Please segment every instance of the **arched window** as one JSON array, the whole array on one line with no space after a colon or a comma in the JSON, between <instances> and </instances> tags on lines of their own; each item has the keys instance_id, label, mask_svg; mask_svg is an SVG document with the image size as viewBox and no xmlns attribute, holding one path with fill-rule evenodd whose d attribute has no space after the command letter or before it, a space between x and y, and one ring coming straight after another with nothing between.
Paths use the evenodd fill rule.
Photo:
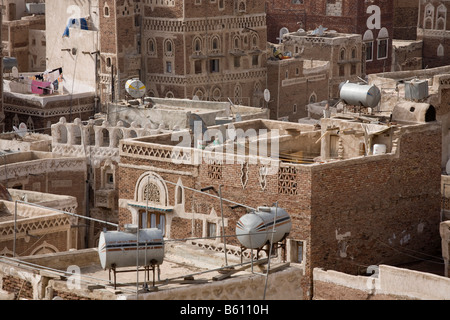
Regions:
<instances>
[{"instance_id":1,"label":"arched window","mask_svg":"<svg viewBox=\"0 0 450 320\"><path fill-rule=\"evenodd\" d=\"M198 97L199 100L204 100L204 94L205 96L203 89L198 88L198 90L197 88L194 92L194 95L192 95Z\"/></svg>"},{"instance_id":2,"label":"arched window","mask_svg":"<svg viewBox=\"0 0 450 320\"><path fill-rule=\"evenodd\" d=\"M389 38L389 34L387 29L383 27L380 31L378 36L377 43L378 41L377 59L386 59L388 56L388 48Z\"/></svg>"},{"instance_id":3,"label":"arched window","mask_svg":"<svg viewBox=\"0 0 450 320\"><path fill-rule=\"evenodd\" d=\"M176 190L176 196L175 203L176 205L184 203L183 202L183 198L184 194L183 193L184 191L182 186L178 185Z\"/></svg>"},{"instance_id":4,"label":"arched window","mask_svg":"<svg viewBox=\"0 0 450 320\"><path fill-rule=\"evenodd\" d=\"M439 30L446 30L446 23L447 9L445 5L443 4L442 4L437 8L436 21L436 29Z\"/></svg>"},{"instance_id":5,"label":"arched window","mask_svg":"<svg viewBox=\"0 0 450 320\"><path fill-rule=\"evenodd\" d=\"M239 1L238 7L238 11L242 13L246 12L246 5L245 1L241 1L243 0Z\"/></svg>"},{"instance_id":6,"label":"arched window","mask_svg":"<svg viewBox=\"0 0 450 320\"><path fill-rule=\"evenodd\" d=\"M165 50L165 55L168 56L172 56L173 54L174 47L173 46L173 41L169 39L168 38L165 42L164 48Z\"/></svg>"},{"instance_id":7,"label":"arched window","mask_svg":"<svg viewBox=\"0 0 450 320\"><path fill-rule=\"evenodd\" d=\"M148 173L142 175L138 180L135 191L135 200L142 203L146 203L147 201L164 206L168 205L167 193L167 187L164 181L160 176L155 173Z\"/></svg>"},{"instance_id":8,"label":"arched window","mask_svg":"<svg viewBox=\"0 0 450 320\"><path fill-rule=\"evenodd\" d=\"M105 128L103 130L102 128L101 134L102 138L102 142L101 147L109 147L110 143L109 131Z\"/></svg>"},{"instance_id":9,"label":"arched window","mask_svg":"<svg viewBox=\"0 0 450 320\"><path fill-rule=\"evenodd\" d=\"M445 53L445 52L444 48L442 44L440 44L437 49L437 56L439 57L443 57Z\"/></svg>"},{"instance_id":10,"label":"arched window","mask_svg":"<svg viewBox=\"0 0 450 320\"><path fill-rule=\"evenodd\" d=\"M27 124L27 129L29 132L33 132L35 129L33 120L30 115L27 120L26 126Z\"/></svg>"},{"instance_id":11,"label":"arched window","mask_svg":"<svg viewBox=\"0 0 450 320\"><path fill-rule=\"evenodd\" d=\"M211 47L213 51L217 51L220 50L220 42L218 37L216 36L214 36L211 41Z\"/></svg>"},{"instance_id":12,"label":"arched window","mask_svg":"<svg viewBox=\"0 0 450 320\"><path fill-rule=\"evenodd\" d=\"M345 48L341 48L340 53L340 58L341 62L343 60L345 60L346 52Z\"/></svg>"},{"instance_id":13,"label":"arched window","mask_svg":"<svg viewBox=\"0 0 450 320\"><path fill-rule=\"evenodd\" d=\"M154 183L150 182L144 187L143 194L143 199L141 200L152 202L157 204L161 202L161 195L160 188Z\"/></svg>"},{"instance_id":14,"label":"arched window","mask_svg":"<svg viewBox=\"0 0 450 320\"><path fill-rule=\"evenodd\" d=\"M235 36L237 37L234 37L233 41L233 45L234 49L239 49L240 47L240 41L239 37Z\"/></svg>"},{"instance_id":15,"label":"arched window","mask_svg":"<svg viewBox=\"0 0 450 320\"><path fill-rule=\"evenodd\" d=\"M104 11L104 17L109 17L110 15L110 11L108 6L105 2Z\"/></svg>"},{"instance_id":16,"label":"arched window","mask_svg":"<svg viewBox=\"0 0 450 320\"><path fill-rule=\"evenodd\" d=\"M156 43L154 39L152 38L151 38L147 40L147 53L152 56L155 56L157 51L156 50Z\"/></svg>"},{"instance_id":17,"label":"arched window","mask_svg":"<svg viewBox=\"0 0 450 320\"><path fill-rule=\"evenodd\" d=\"M253 34L252 37L252 47L254 48L258 48L259 44L259 39L257 35L255 34Z\"/></svg>"},{"instance_id":18,"label":"arched window","mask_svg":"<svg viewBox=\"0 0 450 320\"><path fill-rule=\"evenodd\" d=\"M373 33L371 30L367 30L364 35L363 37L363 41L365 45L366 61L373 61L373 42L374 40Z\"/></svg>"},{"instance_id":19,"label":"arched window","mask_svg":"<svg viewBox=\"0 0 450 320\"><path fill-rule=\"evenodd\" d=\"M425 29L433 29L434 27L434 18L435 8L432 4L428 4L425 8L424 20L423 24Z\"/></svg>"},{"instance_id":20,"label":"arched window","mask_svg":"<svg viewBox=\"0 0 450 320\"><path fill-rule=\"evenodd\" d=\"M351 58L354 59L358 58L357 57L357 50L356 48L352 48L351 54Z\"/></svg>"},{"instance_id":21,"label":"arched window","mask_svg":"<svg viewBox=\"0 0 450 320\"><path fill-rule=\"evenodd\" d=\"M202 42L200 38L198 37L197 36L194 40L194 43L193 48L195 53L198 53L202 51Z\"/></svg>"},{"instance_id":22,"label":"arched window","mask_svg":"<svg viewBox=\"0 0 450 320\"><path fill-rule=\"evenodd\" d=\"M212 96L212 100L216 101L220 101L221 99L221 94L222 96L221 89L217 87L213 89Z\"/></svg>"}]
</instances>

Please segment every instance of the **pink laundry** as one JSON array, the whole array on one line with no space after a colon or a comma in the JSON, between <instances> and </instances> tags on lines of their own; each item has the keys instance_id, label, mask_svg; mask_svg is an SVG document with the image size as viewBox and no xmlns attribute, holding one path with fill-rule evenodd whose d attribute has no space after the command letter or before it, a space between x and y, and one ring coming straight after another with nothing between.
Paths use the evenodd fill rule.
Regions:
<instances>
[{"instance_id":1,"label":"pink laundry","mask_svg":"<svg viewBox=\"0 0 450 320\"><path fill-rule=\"evenodd\" d=\"M44 92L43 88L50 88L51 82L44 82L33 80L31 85L31 89L32 93L39 94L43 94Z\"/></svg>"}]
</instances>

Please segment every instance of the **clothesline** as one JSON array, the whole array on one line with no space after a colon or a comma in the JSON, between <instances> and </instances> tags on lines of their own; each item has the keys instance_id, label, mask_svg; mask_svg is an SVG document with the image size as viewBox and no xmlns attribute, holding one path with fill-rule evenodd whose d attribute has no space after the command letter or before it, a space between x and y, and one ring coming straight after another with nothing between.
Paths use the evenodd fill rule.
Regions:
<instances>
[{"instance_id":1,"label":"clothesline","mask_svg":"<svg viewBox=\"0 0 450 320\"><path fill-rule=\"evenodd\" d=\"M14 83L13 81L10 85L11 90L17 92L39 94L51 94L59 89L59 84L63 81L62 68L57 68L52 70L51 70L31 76L24 77L20 77L18 82Z\"/></svg>"}]
</instances>

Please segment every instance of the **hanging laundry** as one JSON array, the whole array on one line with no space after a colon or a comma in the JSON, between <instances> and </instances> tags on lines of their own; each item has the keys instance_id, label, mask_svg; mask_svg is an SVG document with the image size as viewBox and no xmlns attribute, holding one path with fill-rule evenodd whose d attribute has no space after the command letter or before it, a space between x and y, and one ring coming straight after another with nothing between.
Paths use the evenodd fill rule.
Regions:
<instances>
[{"instance_id":1,"label":"hanging laundry","mask_svg":"<svg viewBox=\"0 0 450 320\"><path fill-rule=\"evenodd\" d=\"M49 89L49 88L51 84L51 82L45 82L33 80L31 84L31 92L35 94L44 94L44 93L44 89ZM49 91L49 90L45 90L45 91L48 95Z\"/></svg>"},{"instance_id":2,"label":"hanging laundry","mask_svg":"<svg viewBox=\"0 0 450 320\"><path fill-rule=\"evenodd\" d=\"M78 19L70 18L64 31L63 36L64 37L69 37L70 35L70 28L75 28L85 30L89 30L86 18L82 18Z\"/></svg>"}]
</instances>

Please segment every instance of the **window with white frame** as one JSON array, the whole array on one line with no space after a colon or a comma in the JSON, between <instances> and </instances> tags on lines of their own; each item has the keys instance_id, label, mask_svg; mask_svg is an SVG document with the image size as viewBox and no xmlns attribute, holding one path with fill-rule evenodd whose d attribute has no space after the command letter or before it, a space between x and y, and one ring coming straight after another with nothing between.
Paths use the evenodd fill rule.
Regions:
<instances>
[{"instance_id":1,"label":"window with white frame","mask_svg":"<svg viewBox=\"0 0 450 320\"><path fill-rule=\"evenodd\" d=\"M389 34L386 28L382 28L379 33L377 41L377 59L380 60L385 59L389 56L388 55Z\"/></svg>"},{"instance_id":2,"label":"window with white frame","mask_svg":"<svg viewBox=\"0 0 450 320\"><path fill-rule=\"evenodd\" d=\"M434 18L435 8L430 2L425 8L424 20L423 24L425 29L433 29L434 27Z\"/></svg>"},{"instance_id":3,"label":"window with white frame","mask_svg":"<svg viewBox=\"0 0 450 320\"><path fill-rule=\"evenodd\" d=\"M439 30L446 30L446 23L447 9L445 5L443 4L442 4L437 8L436 21L436 29Z\"/></svg>"},{"instance_id":4,"label":"window with white frame","mask_svg":"<svg viewBox=\"0 0 450 320\"><path fill-rule=\"evenodd\" d=\"M364 46L365 44L366 61L373 61L373 39L374 41L373 33L371 30L367 30L364 35L363 38Z\"/></svg>"}]
</instances>

